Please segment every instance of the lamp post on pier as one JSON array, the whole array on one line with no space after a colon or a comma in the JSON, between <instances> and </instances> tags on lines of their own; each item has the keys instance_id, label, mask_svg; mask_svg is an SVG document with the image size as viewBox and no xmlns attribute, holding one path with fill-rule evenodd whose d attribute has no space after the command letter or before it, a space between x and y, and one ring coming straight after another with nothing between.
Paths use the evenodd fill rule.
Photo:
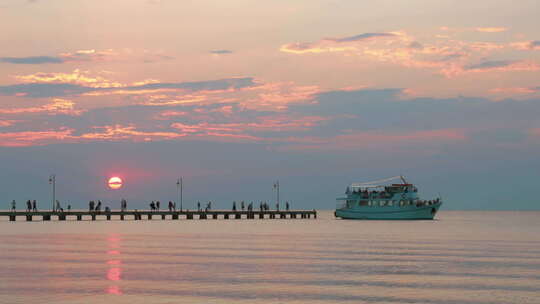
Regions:
<instances>
[{"instance_id":1,"label":"lamp post on pier","mask_svg":"<svg viewBox=\"0 0 540 304\"><path fill-rule=\"evenodd\" d=\"M55 174L51 174L49 178L49 184L53 185L52 186L52 210L54 213L55 209L55 200L56 202L55 195L55 185L56 181Z\"/></svg>"},{"instance_id":2,"label":"lamp post on pier","mask_svg":"<svg viewBox=\"0 0 540 304\"><path fill-rule=\"evenodd\" d=\"M178 178L176 185L177 183L178 196L178 200L180 203L180 211L183 211L183 178Z\"/></svg>"}]
</instances>

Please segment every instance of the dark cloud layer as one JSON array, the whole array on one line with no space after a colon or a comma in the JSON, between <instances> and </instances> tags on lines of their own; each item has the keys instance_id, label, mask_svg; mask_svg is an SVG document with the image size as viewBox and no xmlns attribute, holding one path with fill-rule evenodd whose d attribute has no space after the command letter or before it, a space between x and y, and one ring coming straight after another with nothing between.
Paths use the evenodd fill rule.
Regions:
<instances>
[{"instance_id":1,"label":"dark cloud layer","mask_svg":"<svg viewBox=\"0 0 540 304\"><path fill-rule=\"evenodd\" d=\"M65 62L62 58L50 56L33 56L31 57L0 57L0 62L14 64L57 64Z\"/></svg>"},{"instance_id":2,"label":"dark cloud layer","mask_svg":"<svg viewBox=\"0 0 540 304\"><path fill-rule=\"evenodd\" d=\"M233 53L233 51L224 49L220 49L218 50L214 50L210 51L210 53L215 54L229 54Z\"/></svg>"},{"instance_id":3,"label":"dark cloud layer","mask_svg":"<svg viewBox=\"0 0 540 304\"><path fill-rule=\"evenodd\" d=\"M233 78L216 80L193 82L171 83L156 83L116 88L96 88L84 86L76 84L58 83L34 83L0 86L0 95L9 96L23 96L33 98L40 98L59 97L77 95L89 92L123 90L135 91L140 90L178 89L198 91L205 90L217 90L236 89L250 87L256 85L253 78Z\"/></svg>"},{"instance_id":4,"label":"dark cloud layer","mask_svg":"<svg viewBox=\"0 0 540 304\"><path fill-rule=\"evenodd\" d=\"M497 61L486 61L476 64L468 65L463 68L466 70L479 70L497 68L505 67L513 64L517 62L518 61L510 60L499 60Z\"/></svg>"},{"instance_id":5,"label":"dark cloud layer","mask_svg":"<svg viewBox=\"0 0 540 304\"><path fill-rule=\"evenodd\" d=\"M336 42L348 42L365 40L373 38L386 37L392 37L397 35L390 33L365 33L361 34L347 37L337 38L328 38L324 40L328 40Z\"/></svg>"}]
</instances>

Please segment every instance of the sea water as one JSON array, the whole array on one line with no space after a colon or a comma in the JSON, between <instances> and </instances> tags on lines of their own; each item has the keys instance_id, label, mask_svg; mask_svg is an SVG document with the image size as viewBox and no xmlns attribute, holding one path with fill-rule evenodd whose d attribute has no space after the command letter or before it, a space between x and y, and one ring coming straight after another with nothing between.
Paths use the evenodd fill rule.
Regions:
<instances>
[{"instance_id":1,"label":"sea water","mask_svg":"<svg viewBox=\"0 0 540 304\"><path fill-rule=\"evenodd\" d=\"M0 303L319 303L540 303L540 212L513 212L441 211L434 221L358 221L334 219L331 211L319 212L319 219L191 220L113 221L9 222L4 219L0 222Z\"/></svg>"}]
</instances>

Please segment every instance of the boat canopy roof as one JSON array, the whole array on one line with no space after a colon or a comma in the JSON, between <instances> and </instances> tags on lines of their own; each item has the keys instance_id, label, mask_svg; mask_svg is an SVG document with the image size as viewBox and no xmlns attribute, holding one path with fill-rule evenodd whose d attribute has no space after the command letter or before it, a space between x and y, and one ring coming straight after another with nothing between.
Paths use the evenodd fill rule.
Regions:
<instances>
[{"instance_id":1,"label":"boat canopy roof","mask_svg":"<svg viewBox=\"0 0 540 304\"><path fill-rule=\"evenodd\" d=\"M388 184L383 184L394 180L400 179L402 182L402 184L392 184L392 186L407 186L412 185L407 182L403 176L395 176L388 178L374 181L359 183L352 183L350 186L351 189L360 189L379 188L383 188L388 186Z\"/></svg>"}]
</instances>

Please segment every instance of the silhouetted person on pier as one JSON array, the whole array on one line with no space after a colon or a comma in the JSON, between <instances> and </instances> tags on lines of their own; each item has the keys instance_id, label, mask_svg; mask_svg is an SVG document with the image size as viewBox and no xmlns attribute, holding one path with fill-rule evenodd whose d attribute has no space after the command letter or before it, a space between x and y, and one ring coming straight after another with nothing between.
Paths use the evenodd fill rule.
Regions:
<instances>
[{"instance_id":1,"label":"silhouetted person on pier","mask_svg":"<svg viewBox=\"0 0 540 304\"><path fill-rule=\"evenodd\" d=\"M90 201L89 204L89 209L90 213L92 211L94 211L94 207L95 203L94 201Z\"/></svg>"},{"instance_id":2,"label":"silhouetted person on pier","mask_svg":"<svg viewBox=\"0 0 540 304\"><path fill-rule=\"evenodd\" d=\"M232 210L235 211L237 210L236 205L236 201L233 201L233 205Z\"/></svg>"},{"instance_id":3,"label":"silhouetted person on pier","mask_svg":"<svg viewBox=\"0 0 540 304\"><path fill-rule=\"evenodd\" d=\"M172 201L169 201L168 206L169 211L172 212L173 208L173 204Z\"/></svg>"},{"instance_id":4,"label":"silhouetted person on pier","mask_svg":"<svg viewBox=\"0 0 540 304\"><path fill-rule=\"evenodd\" d=\"M244 211L245 207L244 201L241 201L241 207L242 211Z\"/></svg>"},{"instance_id":5,"label":"silhouetted person on pier","mask_svg":"<svg viewBox=\"0 0 540 304\"><path fill-rule=\"evenodd\" d=\"M16 202L14 199L11 204L11 209L12 211L16 211Z\"/></svg>"},{"instance_id":6,"label":"silhouetted person on pier","mask_svg":"<svg viewBox=\"0 0 540 304\"><path fill-rule=\"evenodd\" d=\"M37 209L37 204L36 200L33 200L32 205L34 207L31 209L35 212L39 211Z\"/></svg>"},{"instance_id":7,"label":"silhouetted person on pier","mask_svg":"<svg viewBox=\"0 0 540 304\"><path fill-rule=\"evenodd\" d=\"M200 202L199 200L197 204L198 211L201 211Z\"/></svg>"},{"instance_id":8,"label":"silhouetted person on pier","mask_svg":"<svg viewBox=\"0 0 540 304\"><path fill-rule=\"evenodd\" d=\"M276 211L279 211L279 203L276 203Z\"/></svg>"},{"instance_id":9,"label":"silhouetted person on pier","mask_svg":"<svg viewBox=\"0 0 540 304\"><path fill-rule=\"evenodd\" d=\"M101 210L102 203L99 199L96 208L95 206L95 211L98 212L102 211Z\"/></svg>"},{"instance_id":10,"label":"silhouetted person on pier","mask_svg":"<svg viewBox=\"0 0 540 304\"><path fill-rule=\"evenodd\" d=\"M59 209L62 209L59 201L57 199L56 201L56 210L57 212L61 210Z\"/></svg>"},{"instance_id":11,"label":"silhouetted person on pier","mask_svg":"<svg viewBox=\"0 0 540 304\"><path fill-rule=\"evenodd\" d=\"M160 206L160 201L157 201L156 204L156 208L159 212Z\"/></svg>"},{"instance_id":12,"label":"silhouetted person on pier","mask_svg":"<svg viewBox=\"0 0 540 304\"><path fill-rule=\"evenodd\" d=\"M153 200L150 204L150 207L152 211L155 211L156 207L155 208L155 204Z\"/></svg>"},{"instance_id":13,"label":"silhouetted person on pier","mask_svg":"<svg viewBox=\"0 0 540 304\"><path fill-rule=\"evenodd\" d=\"M173 202L173 208L175 212L176 210L176 202Z\"/></svg>"},{"instance_id":14,"label":"silhouetted person on pier","mask_svg":"<svg viewBox=\"0 0 540 304\"><path fill-rule=\"evenodd\" d=\"M290 208L288 200L286 203L286 211L289 211L289 206Z\"/></svg>"},{"instance_id":15,"label":"silhouetted person on pier","mask_svg":"<svg viewBox=\"0 0 540 304\"><path fill-rule=\"evenodd\" d=\"M29 199L26 203L27 205L27 207L26 211L29 212L30 212L32 208L31 205L32 207L31 202Z\"/></svg>"},{"instance_id":16,"label":"silhouetted person on pier","mask_svg":"<svg viewBox=\"0 0 540 304\"><path fill-rule=\"evenodd\" d=\"M68 212L72 211L71 210L71 205L68 205L67 208Z\"/></svg>"}]
</instances>

